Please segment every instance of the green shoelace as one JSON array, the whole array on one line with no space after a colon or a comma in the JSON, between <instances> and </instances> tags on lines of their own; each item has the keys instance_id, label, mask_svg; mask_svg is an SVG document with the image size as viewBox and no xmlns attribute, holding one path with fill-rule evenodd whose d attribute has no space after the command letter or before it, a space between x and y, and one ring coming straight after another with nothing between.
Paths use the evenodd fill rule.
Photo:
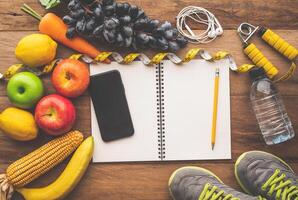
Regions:
<instances>
[{"instance_id":1,"label":"green shoelace","mask_svg":"<svg viewBox=\"0 0 298 200\"><path fill-rule=\"evenodd\" d=\"M281 174L279 169L276 169L272 176L265 182L261 189L264 191L267 191L267 193L270 197L271 196L275 193L276 200L298 200L298 187L293 185L291 180L287 180L286 175L282 173Z\"/></svg>"},{"instance_id":2,"label":"green shoelace","mask_svg":"<svg viewBox=\"0 0 298 200\"><path fill-rule=\"evenodd\" d=\"M226 194L223 190L218 190L218 187L214 186L210 186L212 185L207 183L204 187L204 188L198 200L241 200L238 198L232 197L234 196L230 194Z\"/></svg>"}]
</instances>

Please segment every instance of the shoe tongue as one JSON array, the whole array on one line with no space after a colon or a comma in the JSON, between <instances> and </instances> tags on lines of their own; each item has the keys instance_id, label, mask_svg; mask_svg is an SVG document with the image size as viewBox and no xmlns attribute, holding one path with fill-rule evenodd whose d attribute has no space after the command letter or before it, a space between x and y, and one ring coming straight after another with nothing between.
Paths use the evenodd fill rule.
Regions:
<instances>
[{"instance_id":1,"label":"shoe tongue","mask_svg":"<svg viewBox=\"0 0 298 200\"><path fill-rule=\"evenodd\" d=\"M255 182L255 183L259 189L260 192L262 193L261 188L270 177L274 174L275 170L271 169L261 169L261 168L256 170L256 174L257 178ZM280 168L280 172L278 176L278 178L281 174L285 174L287 176L282 181L290 180L291 182L292 183L288 186L297 186L298 188L298 178L297 176L293 174L293 172L287 169L281 170ZM297 196L294 196L290 199L288 200L297 200L298 195L297 193ZM270 186L268 186L266 192L270 189ZM275 184L277 184L276 186L280 185L279 184L279 182ZM276 192L274 192L274 195L271 195L274 197Z\"/></svg>"},{"instance_id":2,"label":"shoe tongue","mask_svg":"<svg viewBox=\"0 0 298 200\"><path fill-rule=\"evenodd\" d=\"M280 172L278 175L278 177L282 175L283 174L285 175L285 179L282 180L284 181L289 180L291 181L291 185L294 185L298 187L298 176L294 175L292 171L288 170L284 170L280 169L279 168ZM263 184L272 176L275 171L276 170L270 170L266 169L268 170L262 172L262 170L261 169L259 175L258 180L259 178L261 183L261 180L264 180ZM258 171L257 169L256 171ZM278 182L277 184L279 184Z\"/></svg>"},{"instance_id":3,"label":"shoe tongue","mask_svg":"<svg viewBox=\"0 0 298 200\"><path fill-rule=\"evenodd\" d=\"M238 191L226 185L219 183L215 183L214 185L218 187L217 192L222 191L220 190L224 191L225 195L231 194L234 197L232 198L237 198L243 200L258 200L258 198L256 197L251 196Z\"/></svg>"},{"instance_id":4,"label":"shoe tongue","mask_svg":"<svg viewBox=\"0 0 298 200\"><path fill-rule=\"evenodd\" d=\"M298 189L298 176L291 171L286 171L288 172L284 172L286 176L289 180L291 180L293 185L297 186Z\"/></svg>"},{"instance_id":5,"label":"shoe tongue","mask_svg":"<svg viewBox=\"0 0 298 200\"><path fill-rule=\"evenodd\" d=\"M264 169L260 168L255 170L255 177L257 177L255 183L257 187L257 188L261 188L264 183L274 174L274 170L272 169Z\"/></svg>"},{"instance_id":6,"label":"shoe tongue","mask_svg":"<svg viewBox=\"0 0 298 200\"><path fill-rule=\"evenodd\" d=\"M259 167L259 162L262 162L260 161L252 163L249 166L249 171L248 176L254 178L253 184L253 188L258 188L259 193L260 193L264 192L261 189L261 188L266 181L273 175L276 169L279 169L281 170L281 173L290 174L293 176L293 173L284 168L284 169L280 169L280 165L280 163L273 162L271 161L267 161L266 163L262 163L262 166L264 167Z\"/></svg>"}]
</instances>

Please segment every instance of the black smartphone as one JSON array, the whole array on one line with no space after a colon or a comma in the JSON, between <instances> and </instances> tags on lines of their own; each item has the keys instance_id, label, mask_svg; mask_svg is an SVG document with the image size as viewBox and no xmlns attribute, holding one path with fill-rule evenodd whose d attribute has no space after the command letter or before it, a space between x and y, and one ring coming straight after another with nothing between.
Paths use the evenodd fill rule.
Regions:
<instances>
[{"instance_id":1,"label":"black smartphone","mask_svg":"<svg viewBox=\"0 0 298 200\"><path fill-rule=\"evenodd\" d=\"M106 142L130 136L134 134L134 130L132 121L125 93L124 85L123 84L120 73L117 69L110 71L94 75L90 77L90 82L89 89L92 100L98 123L102 139Z\"/></svg>"}]
</instances>

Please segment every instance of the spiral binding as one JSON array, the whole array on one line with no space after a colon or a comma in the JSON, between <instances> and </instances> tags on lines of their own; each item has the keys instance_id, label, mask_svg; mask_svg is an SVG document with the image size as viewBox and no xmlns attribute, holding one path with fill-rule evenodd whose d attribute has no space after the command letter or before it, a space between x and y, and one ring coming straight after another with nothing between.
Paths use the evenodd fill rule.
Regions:
<instances>
[{"instance_id":1,"label":"spiral binding","mask_svg":"<svg viewBox=\"0 0 298 200\"><path fill-rule=\"evenodd\" d=\"M164 104L164 73L163 69L164 67L162 62L157 65L156 66L156 86L157 92L156 90L157 96L157 115L158 143L158 158L162 160L166 158L165 151L165 123Z\"/></svg>"}]
</instances>

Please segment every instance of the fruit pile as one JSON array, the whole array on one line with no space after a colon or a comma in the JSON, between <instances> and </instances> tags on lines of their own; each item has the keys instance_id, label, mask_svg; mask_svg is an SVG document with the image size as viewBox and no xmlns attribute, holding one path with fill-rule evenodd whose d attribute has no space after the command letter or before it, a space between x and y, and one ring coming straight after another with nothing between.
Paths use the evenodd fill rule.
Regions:
<instances>
[{"instance_id":1,"label":"fruit pile","mask_svg":"<svg viewBox=\"0 0 298 200\"><path fill-rule=\"evenodd\" d=\"M132 47L137 50L150 48L152 49L164 51L170 51L174 52L186 46L187 40L178 34L178 30L172 26L170 22L159 23L159 20L148 18L142 9L128 3L113 2L115 0L106 0L89 2L89 0L71 0L68 5L69 14L63 17L63 21L68 25L68 29L66 35L68 38L72 38L77 34L89 38L96 38L109 44L118 47L124 47L128 48Z\"/></svg>"},{"instance_id":2,"label":"fruit pile","mask_svg":"<svg viewBox=\"0 0 298 200\"><path fill-rule=\"evenodd\" d=\"M17 107L23 109L29 109L35 107L34 117L38 126L47 133L51 135L61 135L71 130L76 118L76 112L75 107L68 98L74 98L80 96L87 88L89 84L89 72L86 64L78 60L72 59L66 59L59 61L52 74L51 80L54 87L58 94L52 94L44 96L44 87L41 79L32 72L20 72L11 77L7 85L7 95L12 104ZM33 139L37 136L36 131L25 132L28 129L22 129L22 125L17 131L18 126L14 126L12 125L20 123L18 115L12 118L12 114L8 114L9 118L8 120L5 113L0 114L0 128L9 136L13 138L21 138L21 140L29 140ZM31 61L35 62L32 56ZM23 113L21 109L18 113ZM23 45L25 49L27 45ZM25 55L28 54L25 50ZM35 131L35 128L30 129ZM23 135L24 137L18 136Z\"/></svg>"},{"instance_id":3,"label":"fruit pile","mask_svg":"<svg viewBox=\"0 0 298 200\"><path fill-rule=\"evenodd\" d=\"M24 157L16 161L7 168L6 172L0 175L0 200L9 200L16 189L26 200L35 199L43 200L48 199L61 199L67 195L77 184L86 170L92 157L94 146L93 137L91 136L84 140L83 134L78 131L71 131L76 119L76 109L71 100L82 95L88 87L89 83L89 71L87 65L79 60L71 59L63 59L58 62L52 74L51 81L56 91L54 94L45 94L43 81L36 74L26 71L11 74L10 78L7 84L7 95L11 103L15 107L9 107L3 110L0 116L0 130L9 137L15 140L22 141L29 141L37 138L40 129L47 134L53 136L60 136ZM32 34L22 38L19 42L15 50L16 58L33 71L40 67L52 62L55 58L56 54L57 43L47 35L41 34ZM66 158L74 151L75 152L66 168L58 178L51 184L45 187L31 189L24 186L48 171ZM34 113L30 112L34 109Z\"/></svg>"},{"instance_id":4,"label":"fruit pile","mask_svg":"<svg viewBox=\"0 0 298 200\"><path fill-rule=\"evenodd\" d=\"M0 130L10 138L20 141L28 141L36 139L40 129L49 135L58 137L24 157L11 164L4 173L0 175L0 200L9 200L16 189L26 200L35 199L43 200L48 199L62 199L75 187L86 170L93 154L94 144L92 136L84 140L81 132L72 130L76 120L76 109L71 99L81 96L88 88L90 76L87 64L76 59L56 59L57 41L85 55L95 58L101 53L98 49L77 34L90 38L96 38L118 47L124 47L138 49L150 48L165 51L176 51L188 44L184 38L178 35L178 31L168 22L161 23L146 16L143 10L127 3L116 3L112 0L95 1L91 2L76 0L70 0L68 7L70 13L62 19L53 13L48 13L42 17L27 5L22 6L22 10L39 20L39 28L40 34L31 34L21 39L15 50L15 54L21 64L13 65L4 76L8 80L7 87L7 96L13 106L4 109L0 115ZM75 152L65 169L57 180L45 187L32 189L23 187L48 171L69 156L74 150ZM42 80L36 75L42 72L40 68L46 69L50 63L56 63L51 78L51 82L56 92L52 94L47 94ZM110 63L109 58L103 58L103 62ZM26 71L19 72L24 69L29 69Z\"/></svg>"}]
</instances>

